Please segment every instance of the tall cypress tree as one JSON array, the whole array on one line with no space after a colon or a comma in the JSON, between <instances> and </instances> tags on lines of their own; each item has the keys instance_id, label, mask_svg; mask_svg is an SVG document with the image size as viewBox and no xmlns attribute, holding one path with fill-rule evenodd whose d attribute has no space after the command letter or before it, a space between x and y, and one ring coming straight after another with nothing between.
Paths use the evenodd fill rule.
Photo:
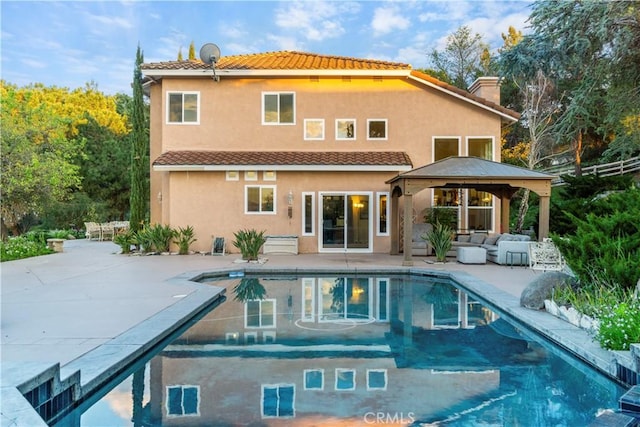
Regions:
<instances>
[{"instance_id":1,"label":"tall cypress tree","mask_svg":"<svg viewBox=\"0 0 640 427\"><path fill-rule=\"evenodd\" d=\"M131 135L132 139L131 150L131 179L130 202L130 226L133 231L137 231L141 228L147 216L148 196L148 170L149 166L148 159L149 147L144 108L141 66L143 62L143 54L138 44L134 71L133 88L133 96L131 114L132 130Z\"/></svg>"}]
</instances>

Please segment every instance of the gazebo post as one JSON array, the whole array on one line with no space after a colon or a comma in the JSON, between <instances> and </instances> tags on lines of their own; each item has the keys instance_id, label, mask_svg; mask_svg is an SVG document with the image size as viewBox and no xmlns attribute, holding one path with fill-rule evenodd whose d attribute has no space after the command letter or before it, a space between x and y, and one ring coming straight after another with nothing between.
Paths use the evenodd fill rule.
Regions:
<instances>
[{"instance_id":1,"label":"gazebo post","mask_svg":"<svg viewBox=\"0 0 640 427\"><path fill-rule=\"evenodd\" d=\"M412 194L405 192L404 195L404 243L403 241L404 259L402 265L405 266L413 266L412 255L412 236L413 220L412 215L413 209Z\"/></svg>"},{"instance_id":2,"label":"gazebo post","mask_svg":"<svg viewBox=\"0 0 640 427\"><path fill-rule=\"evenodd\" d=\"M390 254L393 255L398 255L400 251L399 238L399 196L392 187L390 191L391 197L391 205L390 210L391 214L390 235L391 243Z\"/></svg>"},{"instance_id":3,"label":"gazebo post","mask_svg":"<svg viewBox=\"0 0 640 427\"><path fill-rule=\"evenodd\" d=\"M538 239L540 242L544 238L548 237L549 231L549 222L550 200L550 196L539 196L539 222Z\"/></svg>"},{"instance_id":4,"label":"gazebo post","mask_svg":"<svg viewBox=\"0 0 640 427\"><path fill-rule=\"evenodd\" d=\"M500 233L508 233L509 231L510 203L510 199L506 191L501 191L501 198L500 196L501 204L501 226Z\"/></svg>"}]
</instances>

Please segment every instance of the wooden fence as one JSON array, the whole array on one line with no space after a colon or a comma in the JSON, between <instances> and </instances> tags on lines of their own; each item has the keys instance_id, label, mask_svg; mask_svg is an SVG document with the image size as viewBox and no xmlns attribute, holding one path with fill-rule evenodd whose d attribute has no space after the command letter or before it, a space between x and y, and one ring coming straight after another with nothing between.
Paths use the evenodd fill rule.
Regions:
<instances>
[{"instance_id":1,"label":"wooden fence","mask_svg":"<svg viewBox=\"0 0 640 427\"><path fill-rule=\"evenodd\" d=\"M633 173L640 173L640 156L621 161L584 167L581 169L582 175L591 175L596 174L604 177L608 176L621 175ZM562 175L566 175L575 176L575 166L573 165L568 166L564 165L544 169L543 172L557 176L557 178L552 181L552 185L555 186L564 185L565 183L561 176Z\"/></svg>"}]
</instances>

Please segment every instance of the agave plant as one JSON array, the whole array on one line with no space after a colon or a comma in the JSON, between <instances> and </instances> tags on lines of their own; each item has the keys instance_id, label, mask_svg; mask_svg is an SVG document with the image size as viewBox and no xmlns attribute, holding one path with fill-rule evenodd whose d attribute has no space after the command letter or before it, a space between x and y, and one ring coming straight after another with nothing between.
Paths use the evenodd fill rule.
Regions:
<instances>
[{"instance_id":1,"label":"agave plant","mask_svg":"<svg viewBox=\"0 0 640 427\"><path fill-rule=\"evenodd\" d=\"M263 300L266 295L266 290L257 278L243 278L238 285L235 286L233 290L235 294L235 298L234 299L241 302L245 302L249 300Z\"/></svg>"},{"instance_id":2,"label":"agave plant","mask_svg":"<svg viewBox=\"0 0 640 427\"><path fill-rule=\"evenodd\" d=\"M423 236L424 239L429 241L435 252L437 262L445 262L447 252L452 248L452 235L453 231L450 227L439 222L437 222L434 228Z\"/></svg>"},{"instance_id":3,"label":"agave plant","mask_svg":"<svg viewBox=\"0 0 640 427\"><path fill-rule=\"evenodd\" d=\"M175 240L172 242L178 245L179 251L179 255L185 255L189 253L189 249L191 244L198 240L194 236L194 230L192 226L188 226L184 228L179 227L175 234Z\"/></svg>"},{"instance_id":4,"label":"agave plant","mask_svg":"<svg viewBox=\"0 0 640 427\"><path fill-rule=\"evenodd\" d=\"M258 232L254 229L247 229L234 232L235 239L233 245L239 249L242 255L243 260L251 261L258 260L258 256L260 249L266 240L264 236L265 230Z\"/></svg>"},{"instance_id":5,"label":"agave plant","mask_svg":"<svg viewBox=\"0 0 640 427\"><path fill-rule=\"evenodd\" d=\"M114 236L113 240L121 249L123 254L129 254L131 251L131 246L136 243L135 234L131 230L127 230L118 233Z\"/></svg>"}]
</instances>

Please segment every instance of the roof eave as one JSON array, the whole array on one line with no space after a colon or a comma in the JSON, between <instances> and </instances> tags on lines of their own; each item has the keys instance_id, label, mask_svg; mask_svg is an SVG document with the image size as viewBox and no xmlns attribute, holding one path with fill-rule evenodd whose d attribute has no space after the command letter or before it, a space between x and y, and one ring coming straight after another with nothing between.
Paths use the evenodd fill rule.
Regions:
<instances>
[{"instance_id":1,"label":"roof eave","mask_svg":"<svg viewBox=\"0 0 640 427\"><path fill-rule=\"evenodd\" d=\"M411 69L392 70L360 69L355 70L351 69L337 69L325 70L311 69L289 70L234 70L216 69L216 75L222 77L243 77L284 76L355 76L398 77L404 77L410 75ZM171 70L141 69L142 73L146 76L159 78L166 77L209 77L213 75L213 69L191 70Z\"/></svg>"},{"instance_id":2,"label":"roof eave","mask_svg":"<svg viewBox=\"0 0 640 427\"><path fill-rule=\"evenodd\" d=\"M244 171L252 171L256 170L263 171L311 171L334 172L395 172L399 173L411 170L411 165L297 165L293 164L289 165L244 165L153 165L153 170L161 172L198 171L231 171L235 170Z\"/></svg>"}]
</instances>

